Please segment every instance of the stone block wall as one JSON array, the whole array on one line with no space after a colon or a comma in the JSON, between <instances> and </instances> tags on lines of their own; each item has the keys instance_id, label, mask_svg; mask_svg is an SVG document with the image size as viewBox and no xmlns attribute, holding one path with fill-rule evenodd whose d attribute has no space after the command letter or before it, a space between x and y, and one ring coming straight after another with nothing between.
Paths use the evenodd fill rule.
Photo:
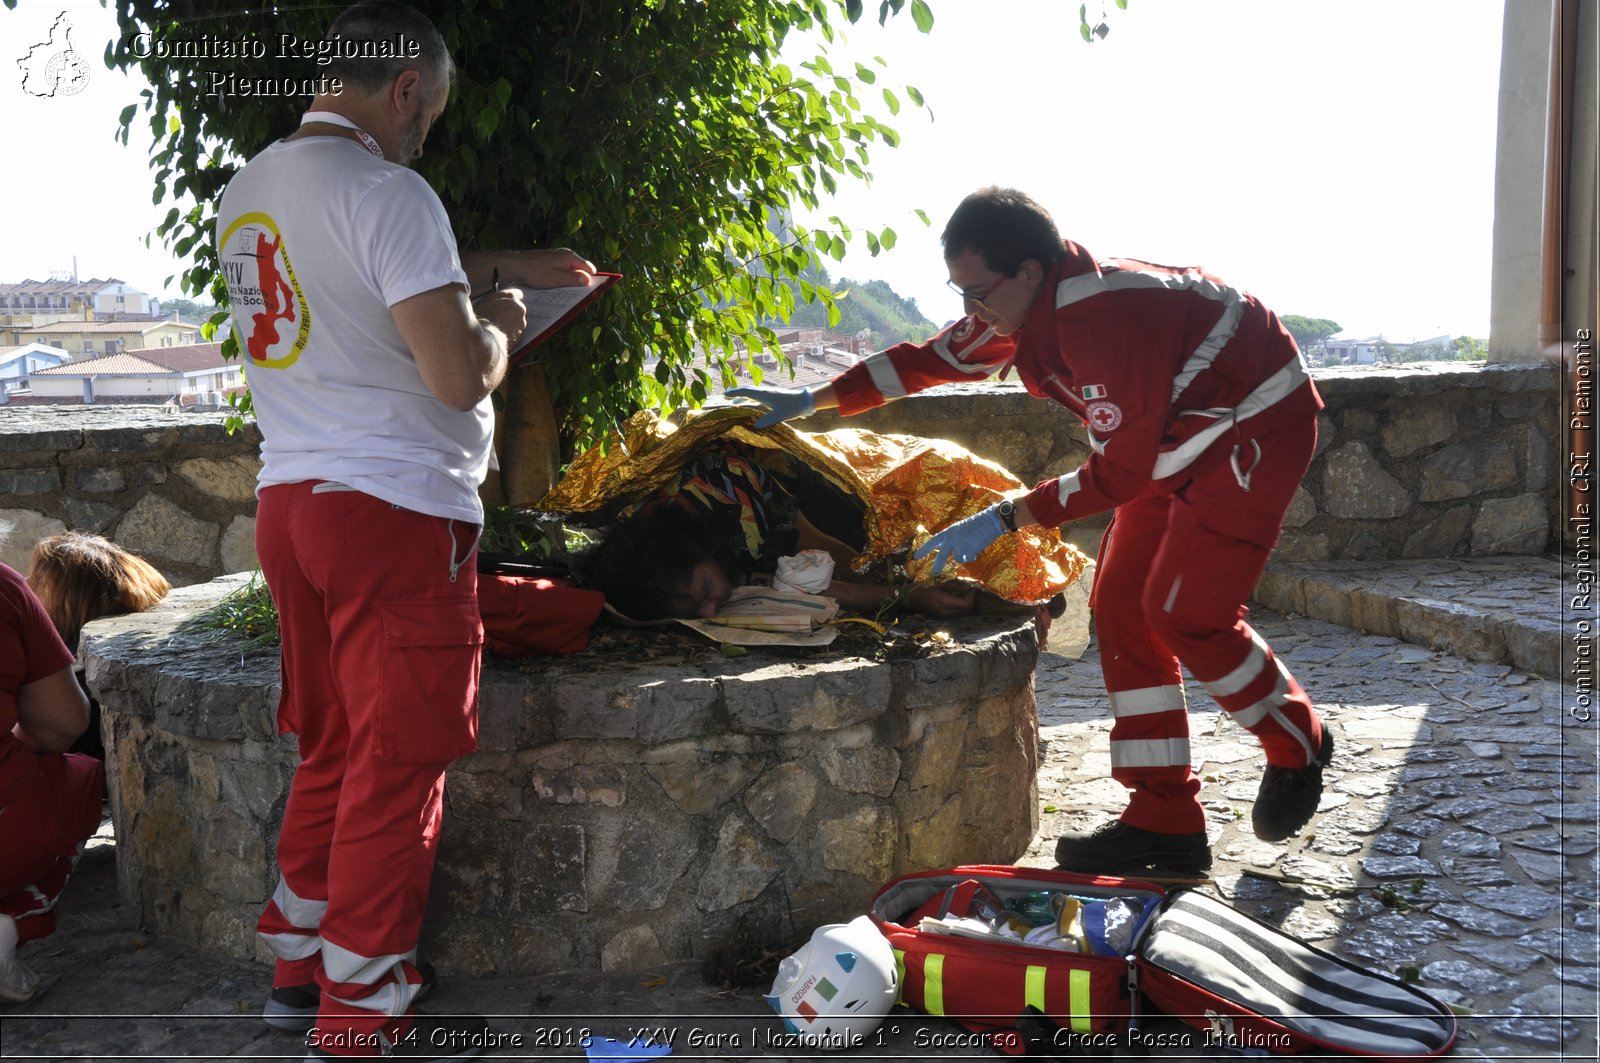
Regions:
<instances>
[{"instance_id":1,"label":"stone block wall","mask_svg":"<svg viewBox=\"0 0 1600 1063\"><path fill-rule=\"evenodd\" d=\"M486 663L480 699L479 750L450 765L443 836L422 949L444 972L513 975L574 969L624 971L744 949L795 945L817 925L858 915L882 883L903 873L965 861L1008 863L1024 854L1037 828L1038 733L1032 681L1038 652L1031 618L970 617L947 623L954 641L922 658L876 661L839 652L803 659L768 651L732 658L693 647L660 662L621 652ZM277 735L278 652L214 640L191 621L246 576L180 589L147 613L96 621L85 630L86 674L103 707L122 903L140 925L199 947L265 960L252 928L277 879L272 858L296 754L293 739Z\"/></svg>"},{"instance_id":2,"label":"stone block wall","mask_svg":"<svg viewBox=\"0 0 1600 1063\"><path fill-rule=\"evenodd\" d=\"M254 568L255 479L259 468L260 435L253 423L234 435L226 430L223 414L179 413L157 406L0 406L0 561L24 572L34 542L69 528L103 534L150 561L177 587L208 580L219 574Z\"/></svg>"},{"instance_id":3,"label":"stone block wall","mask_svg":"<svg viewBox=\"0 0 1600 1063\"><path fill-rule=\"evenodd\" d=\"M1313 374L1327 407L1319 419L1318 452L1289 513L1275 561L1407 559L1542 553L1557 548L1561 525L1560 377L1546 364L1429 363L1397 366L1324 369ZM1029 484L1076 469L1090 453L1080 422L1064 408L1027 395L1019 383L946 386L845 419L829 411L795 423L814 432L845 426L949 438L1005 466ZM1062 529L1065 536L1093 557L1107 518L1097 516Z\"/></svg>"},{"instance_id":4,"label":"stone block wall","mask_svg":"<svg viewBox=\"0 0 1600 1063\"><path fill-rule=\"evenodd\" d=\"M1317 455L1292 508L1275 559L1286 561L1406 559L1544 553L1558 545L1562 483L1559 375L1551 365L1438 364L1318 370L1317 381L1325 400ZM160 408L0 407L0 560L20 569L36 539L69 526L99 532L146 556L179 586L253 567L254 481L260 438L254 426L229 436L219 414L169 413ZM1090 453L1080 423L1064 409L1029 395L1015 381L943 387L845 420L830 411L797 423L808 431L845 426L949 438L1006 466L1028 483L1071 471ZM1107 518L1099 515L1064 528L1066 537L1092 556Z\"/></svg>"},{"instance_id":5,"label":"stone block wall","mask_svg":"<svg viewBox=\"0 0 1600 1063\"><path fill-rule=\"evenodd\" d=\"M1347 373L1334 370L1317 379L1328 405L1320 421L1317 457L1291 509L1275 560L1294 561L1414 559L1513 554L1536 555L1558 548L1561 531L1560 380L1557 371L1546 365L1492 365L1477 369L1431 370L1404 366Z\"/></svg>"}]
</instances>

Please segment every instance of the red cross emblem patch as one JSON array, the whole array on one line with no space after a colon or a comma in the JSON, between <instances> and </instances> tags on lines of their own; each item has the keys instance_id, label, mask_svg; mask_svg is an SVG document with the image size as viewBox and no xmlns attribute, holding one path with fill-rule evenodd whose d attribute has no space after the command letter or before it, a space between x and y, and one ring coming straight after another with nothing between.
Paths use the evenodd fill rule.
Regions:
<instances>
[{"instance_id":1,"label":"red cross emblem patch","mask_svg":"<svg viewBox=\"0 0 1600 1063\"><path fill-rule=\"evenodd\" d=\"M1086 417L1091 427L1097 431L1103 433L1112 431L1121 424L1123 416L1119 406L1111 402L1102 400L1089 403L1086 408Z\"/></svg>"}]
</instances>

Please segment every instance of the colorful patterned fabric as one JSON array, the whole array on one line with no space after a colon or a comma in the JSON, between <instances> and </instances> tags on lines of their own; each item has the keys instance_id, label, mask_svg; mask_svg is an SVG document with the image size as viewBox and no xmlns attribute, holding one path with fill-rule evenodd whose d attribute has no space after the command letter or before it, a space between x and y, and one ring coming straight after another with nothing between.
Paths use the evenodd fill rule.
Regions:
<instances>
[{"instance_id":1,"label":"colorful patterned fabric","mask_svg":"<svg viewBox=\"0 0 1600 1063\"><path fill-rule=\"evenodd\" d=\"M704 450L738 444L756 452L762 469L789 468L799 481L814 477L865 508L852 535L832 527L823 529L840 540L865 544L852 566L859 571L909 545L919 545L928 534L1024 489L1020 481L1000 466L945 440L844 429L804 434L783 423L760 431L751 426L759 412L749 407L730 407L693 415L680 429L644 410L632 416L614 439L577 457L557 486L534 507L549 512L588 513L628 500L634 504L673 482ZM1013 602L1042 603L1081 577L1090 560L1051 529L1032 527L1005 536L971 563L955 566L956 574L976 581L995 594ZM932 559L907 563L908 575L918 581L932 579ZM783 481L792 494L794 481Z\"/></svg>"}]
</instances>

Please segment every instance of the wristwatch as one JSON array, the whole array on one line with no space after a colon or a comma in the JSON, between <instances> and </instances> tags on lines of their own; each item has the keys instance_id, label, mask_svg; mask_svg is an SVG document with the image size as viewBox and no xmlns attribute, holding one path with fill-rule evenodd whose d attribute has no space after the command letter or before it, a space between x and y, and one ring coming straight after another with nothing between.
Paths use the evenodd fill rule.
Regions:
<instances>
[{"instance_id":1,"label":"wristwatch","mask_svg":"<svg viewBox=\"0 0 1600 1063\"><path fill-rule=\"evenodd\" d=\"M1008 531L1013 533L1017 531L1017 526L1015 520L1015 506L1013 500L1007 499L998 504L997 510L999 517Z\"/></svg>"}]
</instances>

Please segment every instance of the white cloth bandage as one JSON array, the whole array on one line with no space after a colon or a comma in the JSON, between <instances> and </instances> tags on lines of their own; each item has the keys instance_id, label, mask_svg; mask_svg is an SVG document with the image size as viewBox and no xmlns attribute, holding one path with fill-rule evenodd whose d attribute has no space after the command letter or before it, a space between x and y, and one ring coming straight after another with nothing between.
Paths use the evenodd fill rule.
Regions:
<instances>
[{"instance_id":1,"label":"white cloth bandage","mask_svg":"<svg viewBox=\"0 0 1600 1063\"><path fill-rule=\"evenodd\" d=\"M825 594L831 581L834 568L833 558L824 550L810 549L801 551L795 555L782 557L778 560L773 585L778 590L794 591L811 594Z\"/></svg>"}]
</instances>

